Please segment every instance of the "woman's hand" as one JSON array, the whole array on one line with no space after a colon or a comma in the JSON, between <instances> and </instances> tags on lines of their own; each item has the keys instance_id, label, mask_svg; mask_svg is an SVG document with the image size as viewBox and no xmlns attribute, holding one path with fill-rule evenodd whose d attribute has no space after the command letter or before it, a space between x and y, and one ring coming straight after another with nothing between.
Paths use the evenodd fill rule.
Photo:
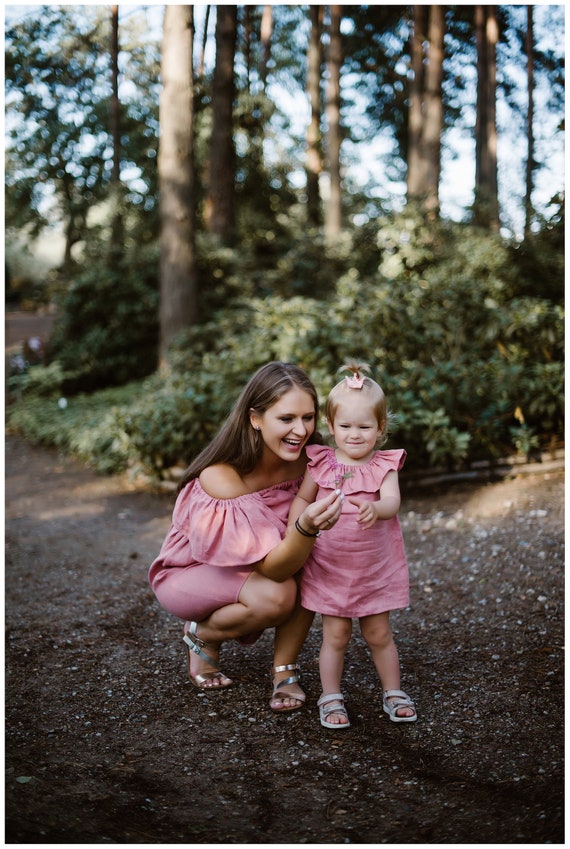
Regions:
<instances>
[{"instance_id":1,"label":"woman's hand","mask_svg":"<svg viewBox=\"0 0 570 849\"><path fill-rule=\"evenodd\" d=\"M331 529L338 520L341 513L344 496L340 490L335 490L331 495L314 502L306 507L299 517L299 521L303 529L310 533L316 533L319 531Z\"/></svg>"}]
</instances>

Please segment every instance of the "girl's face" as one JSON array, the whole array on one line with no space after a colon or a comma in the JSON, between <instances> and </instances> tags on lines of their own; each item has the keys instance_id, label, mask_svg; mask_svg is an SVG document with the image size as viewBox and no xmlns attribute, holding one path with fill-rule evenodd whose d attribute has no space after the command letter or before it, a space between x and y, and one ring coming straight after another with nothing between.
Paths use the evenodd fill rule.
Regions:
<instances>
[{"instance_id":1,"label":"girl's face","mask_svg":"<svg viewBox=\"0 0 570 849\"><path fill-rule=\"evenodd\" d=\"M369 400L359 394L357 390L350 395L350 402L346 401L339 404L336 411L334 421L328 421L329 432L333 435L337 449L337 459L341 462L357 464L366 462L373 456L381 429Z\"/></svg>"},{"instance_id":2,"label":"girl's face","mask_svg":"<svg viewBox=\"0 0 570 849\"><path fill-rule=\"evenodd\" d=\"M297 387L293 387L284 394L274 405L270 407L262 415L251 411L250 420L253 427L260 430L265 444L265 450L285 461L294 461L299 459L301 452L307 441L313 433L316 425L314 403L313 399L309 393Z\"/></svg>"}]
</instances>

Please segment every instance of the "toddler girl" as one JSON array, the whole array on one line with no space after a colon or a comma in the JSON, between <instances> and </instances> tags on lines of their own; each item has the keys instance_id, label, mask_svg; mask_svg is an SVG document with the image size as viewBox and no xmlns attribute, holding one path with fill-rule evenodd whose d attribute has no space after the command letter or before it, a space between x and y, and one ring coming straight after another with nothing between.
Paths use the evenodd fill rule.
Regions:
<instances>
[{"instance_id":1,"label":"toddler girl","mask_svg":"<svg viewBox=\"0 0 570 849\"><path fill-rule=\"evenodd\" d=\"M322 694L318 701L321 724L327 728L347 728L350 724L340 689L345 653L352 631L352 618L358 618L362 634L370 649L383 689L383 708L393 722L413 722L418 718L413 702L400 688L399 658L389 624L390 611L409 604L409 578L403 539L397 515L400 505L398 472L402 467L407 453L403 450L376 450L386 441L388 420L385 397L380 385L362 373L369 370L366 364L351 364L340 369L353 372L331 390L325 409L329 431L334 438L336 448L307 444L309 461L303 482L291 506L289 522L293 523L309 503L341 488L344 496L342 512L337 524L317 539L302 574L301 601L303 608L322 614L323 639L319 660Z\"/></svg>"}]
</instances>

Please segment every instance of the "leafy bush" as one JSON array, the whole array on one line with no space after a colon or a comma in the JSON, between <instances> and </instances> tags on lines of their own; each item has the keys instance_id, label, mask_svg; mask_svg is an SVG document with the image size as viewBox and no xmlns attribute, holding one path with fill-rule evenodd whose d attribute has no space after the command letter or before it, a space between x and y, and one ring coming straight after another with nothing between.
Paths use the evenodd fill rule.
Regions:
<instances>
[{"instance_id":1,"label":"leafy bush","mask_svg":"<svg viewBox=\"0 0 570 849\"><path fill-rule=\"evenodd\" d=\"M240 266L227 263L235 297L205 324L189 329L172 348L168 369L147 379L129 401L101 412L98 392L93 398L92 437L84 421L78 434L67 436L67 444L84 457L90 452L95 465L116 467L139 463L157 473L177 462L186 463L211 439L249 376L262 364L273 359L293 361L308 371L323 401L336 379L336 371L346 358L356 356L370 364L396 417L390 444L408 449L408 467L455 466L477 459L494 459L514 450L530 450L562 436L564 409L564 307L548 299L519 294L510 249L499 238L460 225L429 225L406 216L385 223L378 238L378 268L371 266L372 251L367 251L361 268L358 254L339 248L330 266L323 256L323 268L339 271L326 299L294 295L283 281L289 296L253 294L248 266L240 288ZM38 423L25 422L21 409L33 403L29 385L8 420L31 434ZM68 413L59 417L53 444L64 441L62 422L71 420ZM302 245L299 256L309 255Z\"/></svg>"},{"instance_id":2,"label":"leafy bush","mask_svg":"<svg viewBox=\"0 0 570 849\"><path fill-rule=\"evenodd\" d=\"M150 374L156 369L158 336L158 300L157 279L147 252L141 251L136 264L130 255L111 269L102 262L88 263L61 298L58 311L59 315L50 343L50 358L58 362L64 376L62 388L67 393L89 391L124 384Z\"/></svg>"}]
</instances>

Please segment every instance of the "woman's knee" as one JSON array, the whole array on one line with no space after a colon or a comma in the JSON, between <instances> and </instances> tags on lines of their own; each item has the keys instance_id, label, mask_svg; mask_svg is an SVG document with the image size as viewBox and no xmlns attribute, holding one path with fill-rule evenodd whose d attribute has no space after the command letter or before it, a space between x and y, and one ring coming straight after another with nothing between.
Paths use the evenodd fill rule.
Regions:
<instances>
[{"instance_id":1,"label":"woman's knee","mask_svg":"<svg viewBox=\"0 0 570 849\"><path fill-rule=\"evenodd\" d=\"M240 601L256 610L259 614L273 624L280 624L290 616L294 609L297 597L297 585L293 577L282 582L276 582L261 576L255 576L252 580L248 580L240 596Z\"/></svg>"},{"instance_id":2,"label":"woman's knee","mask_svg":"<svg viewBox=\"0 0 570 849\"><path fill-rule=\"evenodd\" d=\"M297 597L298 588L295 580L291 578L283 582L279 582L269 581L269 585L266 589L266 597L265 601L270 616L276 620L282 621L290 616L295 606Z\"/></svg>"}]
</instances>

